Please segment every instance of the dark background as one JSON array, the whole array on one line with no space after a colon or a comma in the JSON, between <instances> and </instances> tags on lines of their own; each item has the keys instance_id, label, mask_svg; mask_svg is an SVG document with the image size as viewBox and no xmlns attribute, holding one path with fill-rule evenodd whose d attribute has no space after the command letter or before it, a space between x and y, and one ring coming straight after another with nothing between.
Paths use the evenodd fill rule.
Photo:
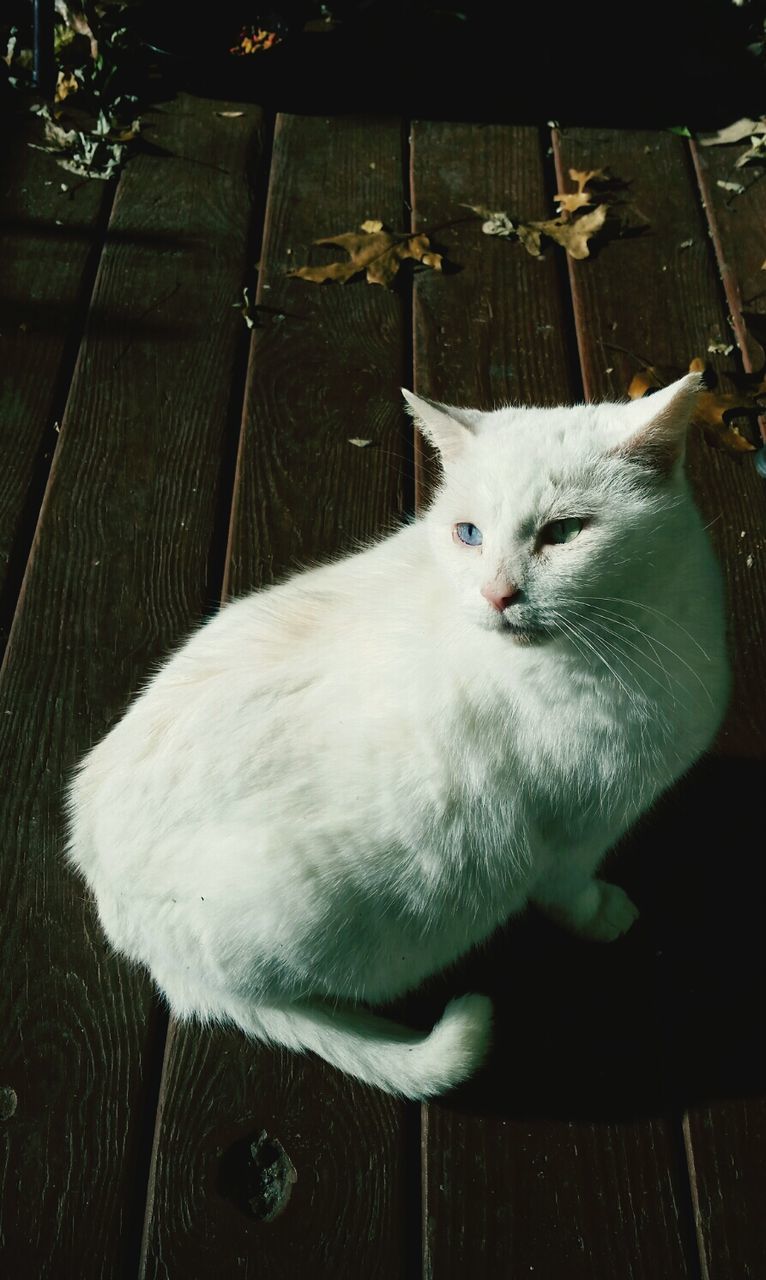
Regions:
<instances>
[{"instance_id":1,"label":"dark background","mask_svg":"<svg viewBox=\"0 0 766 1280\"><path fill-rule=\"evenodd\" d=\"M339 20L331 30L302 30L321 8L315 3L278 3L272 6L222 2L190 23L188 6L171 4L147 6L143 18L150 41L178 56L175 73L203 88L235 98L251 98L283 110L299 112L384 111L426 118L538 122L553 118L575 123L645 126L694 125L700 128L763 112L764 55L748 48L762 37L764 4L735 5L729 0L688 3L684 0L648 0L627 4L614 0L573 0L569 3L459 1L442 4L363 0L351 3L329 1L328 8ZM262 16L263 24L283 31L283 43L264 54L238 58L225 54L231 32Z\"/></svg>"},{"instance_id":2,"label":"dark background","mask_svg":"<svg viewBox=\"0 0 766 1280\"><path fill-rule=\"evenodd\" d=\"M169 91L180 88L296 113L385 112L424 118L540 123L550 120L586 125L711 128L763 110L764 56L761 46L766 3L756 0L738 7L729 0L645 0L628 5L617 0L573 0L569 3L462 1L395 0L287 0L259 3L225 0L197 7L171 0L131 3L125 16ZM277 31L281 42L266 52L237 57L228 53L244 26ZM30 0L16 0L4 7L4 22L30 23Z\"/></svg>"}]
</instances>

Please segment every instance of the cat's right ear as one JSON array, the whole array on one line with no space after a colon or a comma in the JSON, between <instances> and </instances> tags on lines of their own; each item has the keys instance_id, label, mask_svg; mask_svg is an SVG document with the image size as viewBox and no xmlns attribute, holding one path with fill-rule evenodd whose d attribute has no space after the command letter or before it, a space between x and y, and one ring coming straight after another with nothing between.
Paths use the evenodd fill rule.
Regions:
<instances>
[{"instance_id":1,"label":"cat's right ear","mask_svg":"<svg viewBox=\"0 0 766 1280\"><path fill-rule=\"evenodd\" d=\"M429 441L439 452L444 461L450 461L457 457L462 450L469 435L473 434L479 413L450 407L417 396L402 387L402 392L410 413L421 431Z\"/></svg>"}]
</instances>

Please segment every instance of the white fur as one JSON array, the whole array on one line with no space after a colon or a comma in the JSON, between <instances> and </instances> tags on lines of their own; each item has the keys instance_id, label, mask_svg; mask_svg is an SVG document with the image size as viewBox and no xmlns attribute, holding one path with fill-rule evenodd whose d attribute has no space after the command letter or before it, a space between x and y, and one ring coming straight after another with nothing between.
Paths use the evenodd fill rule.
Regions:
<instances>
[{"instance_id":1,"label":"white fur","mask_svg":"<svg viewBox=\"0 0 766 1280\"><path fill-rule=\"evenodd\" d=\"M491 1008L483 996L455 1000L425 1038L340 1002L382 1002L399 996L479 943L530 900L584 935L607 940L628 928L637 912L623 891L593 878L606 852L633 822L708 747L722 718L728 687L721 580L679 462L660 465L646 443L681 442L697 383L689 378L643 402L570 408L451 412L408 396L424 430L444 451L445 479L426 515L369 548L229 604L166 662L119 722L83 761L71 790L69 856L93 889L104 929L116 949L150 969L176 1016L233 1021L256 1038L315 1052L344 1071L394 1093L422 1098L450 1087L478 1067L488 1048ZM592 519L572 543L539 549L536 533L547 520L583 515ZM512 581L524 594L502 615L479 592L487 581ZM454 541L454 524L473 522L485 534L481 549ZM548 626L548 636L531 643L506 629L511 614L527 627Z\"/></svg>"}]
</instances>

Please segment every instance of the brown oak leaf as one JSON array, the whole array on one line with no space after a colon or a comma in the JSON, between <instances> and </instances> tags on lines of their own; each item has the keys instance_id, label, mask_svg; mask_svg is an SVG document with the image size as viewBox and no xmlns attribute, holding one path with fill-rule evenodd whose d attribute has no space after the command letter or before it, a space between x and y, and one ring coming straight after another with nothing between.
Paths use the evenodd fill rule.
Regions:
<instances>
[{"instance_id":1,"label":"brown oak leaf","mask_svg":"<svg viewBox=\"0 0 766 1280\"><path fill-rule=\"evenodd\" d=\"M607 204L601 204L575 218L570 218L565 214L549 220L514 222L506 212L490 210L483 206L465 205L483 218L482 231L486 234L509 238L515 235L531 256L539 257L542 253L542 236L546 236L563 246L572 258L581 259L589 256L589 241L603 226L608 210Z\"/></svg>"},{"instance_id":2,"label":"brown oak leaf","mask_svg":"<svg viewBox=\"0 0 766 1280\"><path fill-rule=\"evenodd\" d=\"M589 256L589 241L604 225L608 209L606 204L599 204L593 210L583 214L574 220L564 216L546 221L530 222L528 227L547 236L564 247L569 255L575 259L583 259ZM539 253L539 242L535 252L526 244L529 252Z\"/></svg>"},{"instance_id":3,"label":"brown oak leaf","mask_svg":"<svg viewBox=\"0 0 766 1280\"><path fill-rule=\"evenodd\" d=\"M716 390L703 390L697 397L692 423L702 430L707 441L711 446L735 453L752 452L756 447L732 425L727 421L727 417L742 416L756 418L761 409L756 400L759 394L763 395L766 389L763 384L752 391L733 394ZM665 376L667 371L660 372L656 366L648 366L636 372L626 392L631 399L639 398L669 384L673 375ZM705 361L700 357L694 357L689 364L689 372L705 373Z\"/></svg>"},{"instance_id":4,"label":"brown oak leaf","mask_svg":"<svg viewBox=\"0 0 766 1280\"><path fill-rule=\"evenodd\" d=\"M569 168L569 178L576 183L577 190L571 193L559 192L553 197L559 212L571 213L593 203L593 192L584 190L591 181L607 181L606 172L602 169L596 169L588 171L581 171L574 168Z\"/></svg>"},{"instance_id":5,"label":"brown oak leaf","mask_svg":"<svg viewBox=\"0 0 766 1280\"><path fill-rule=\"evenodd\" d=\"M364 270L368 283L391 286L403 261L411 259L440 272L442 268L442 256L432 251L428 235L397 235L386 230L380 220L369 220L361 224L360 231L320 238L313 242L317 245L337 245L349 254L349 262L334 262L318 267L304 266L287 273L314 283L334 281L342 284Z\"/></svg>"}]
</instances>

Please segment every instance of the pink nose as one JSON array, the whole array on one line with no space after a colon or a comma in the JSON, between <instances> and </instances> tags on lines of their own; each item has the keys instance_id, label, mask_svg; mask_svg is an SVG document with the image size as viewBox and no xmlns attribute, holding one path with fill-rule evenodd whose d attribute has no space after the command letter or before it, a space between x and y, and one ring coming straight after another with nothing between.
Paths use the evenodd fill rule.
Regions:
<instances>
[{"instance_id":1,"label":"pink nose","mask_svg":"<svg viewBox=\"0 0 766 1280\"><path fill-rule=\"evenodd\" d=\"M481 588L481 593L496 610L502 612L510 605L519 593L519 589L515 584L501 583L487 584Z\"/></svg>"}]
</instances>

